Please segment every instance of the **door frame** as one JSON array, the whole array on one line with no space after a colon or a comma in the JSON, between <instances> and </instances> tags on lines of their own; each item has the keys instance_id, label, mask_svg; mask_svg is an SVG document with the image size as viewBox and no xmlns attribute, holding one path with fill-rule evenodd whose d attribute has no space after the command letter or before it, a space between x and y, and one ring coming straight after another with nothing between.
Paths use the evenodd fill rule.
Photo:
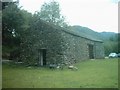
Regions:
<instances>
[{"instance_id":1,"label":"door frame","mask_svg":"<svg viewBox=\"0 0 120 90\"><path fill-rule=\"evenodd\" d=\"M38 63L41 67L42 66L46 65L46 48L40 48L42 49L38 49Z\"/></svg>"},{"instance_id":2,"label":"door frame","mask_svg":"<svg viewBox=\"0 0 120 90\"><path fill-rule=\"evenodd\" d=\"M89 57L90 59L94 59L94 45L92 44L88 44L88 51Z\"/></svg>"}]
</instances>

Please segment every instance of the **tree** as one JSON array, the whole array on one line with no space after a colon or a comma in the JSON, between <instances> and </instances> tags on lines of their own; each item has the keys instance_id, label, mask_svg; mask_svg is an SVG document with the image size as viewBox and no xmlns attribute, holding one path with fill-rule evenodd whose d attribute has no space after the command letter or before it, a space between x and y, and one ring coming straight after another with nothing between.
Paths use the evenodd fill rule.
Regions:
<instances>
[{"instance_id":1,"label":"tree","mask_svg":"<svg viewBox=\"0 0 120 90\"><path fill-rule=\"evenodd\" d=\"M8 45L13 45L12 42L13 40L11 39L18 37L19 37L19 33L22 28L22 26L24 22L24 20L21 12L17 5L14 3L10 3L4 10L3 8L2 19L2 36L3 34L2 39L4 45L10 44Z\"/></svg>"},{"instance_id":2,"label":"tree","mask_svg":"<svg viewBox=\"0 0 120 90\"><path fill-rule=\"evenodd\" d=\"M24 10L21 10L20 6L19 8L16 2L9 2L11 3L3 4L4 6L2 7L5 7L1 9L3 9L2 12L3 10L2 17L2 41L3 49L2 47L3 51L3 55L7 54L5 53L10 54L12 52L17 51L19 52L20 47L20 43L21 43L24 37L25 35L26 37L26 31L28 30L29 26L29 20L31 20L32 14L31 14ZM4 3L6 3L5 1Z\"/></svg>"},{"instance_id":3,"label":"tree","mask_svg":"<svg viewBox=\"0 0 120 90\"><path fill-rule=\"evenodd\" d=\"M114 33L108 36L106 35L108 39L103 38L106 39L104 41L105 55L107 55L107 56L112 52L119 53L120 51L119 44L120 44L119 40L120 34L118 33Z\"/></svg>"},{"instance_id":4,"label":"tree","mask_svg":"<svg viewBox=\"0 0 120 90\"><path fill-rule=\"evenodd\" d=\"M41 19L48 22L55 24L53 25L57 25L63 27L64 27L68 26L66 22L65 21L65 17L61 15L60 10L59 3L53 0L53 1L48 3L44 3L41 8L40 12L37 13L37 14L40 18Z\"/></svg>"}]
</instances>

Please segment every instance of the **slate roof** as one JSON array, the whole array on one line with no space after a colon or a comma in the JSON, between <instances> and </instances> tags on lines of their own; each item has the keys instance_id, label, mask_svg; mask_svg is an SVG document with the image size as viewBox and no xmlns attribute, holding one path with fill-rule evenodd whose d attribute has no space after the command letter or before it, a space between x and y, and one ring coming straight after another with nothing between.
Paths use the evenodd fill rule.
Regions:
<instances>
[{"instance_id":1,"label":"slate roof","mask_svg":"<svg viewBox=\"0 0 120 90\"><path fill-rule=\"evenodd\" d=\"M62 30L64 31L75 36L81 37L87 39L94 41L100 42L104 42L103 41L95 37L94 37L91 35L86 34L81 32L82 33L78 33L76 30L72 30L68 29L70 30L64 29Z\"/></svg>"},{"instance_id":2,"label":"slate roof","mask_svg":"<svg viewBox=\"0 0 120 90\"><path fill-rule=\"evenodd\" d=\"M78 34L78 31L68 28L69 29L58 26L52 24L44 21L42 19L41 21L47 25L52 26L50 27L54 28L58 30L61 30L65 32L75 36L84 38L90 40L98 42L104 42L96 37L94 37L91 35L86 34L81 32L82 33L79 32ZM84 26L83 28L85 28ZM88 29L89 29L89 28L88 27Z\"/></svg>"}]
</instances>

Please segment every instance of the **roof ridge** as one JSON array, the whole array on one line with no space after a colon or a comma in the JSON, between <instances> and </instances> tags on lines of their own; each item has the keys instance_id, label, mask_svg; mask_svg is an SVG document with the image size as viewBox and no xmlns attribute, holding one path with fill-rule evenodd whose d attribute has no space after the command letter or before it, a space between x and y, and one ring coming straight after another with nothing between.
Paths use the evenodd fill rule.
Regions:
<instances>
[{"instance_id":1,"label":"roof ridge","mask_svg":"<svg viewBox=\"0 0 120 90\"><path fill-rule=\"evenodd\" d=\"M55 29L61 30L72 35L84 38L90 40L100 42L104 42L102 40L94 39L83 36L72 31L72 30L73 29L69 30L66 28L58 26L53 24L40 19L42 22L52 27L53 28L57 28ZM81 27L82 27L82 26L81 25Z\"/></svg>"}]
</instances>

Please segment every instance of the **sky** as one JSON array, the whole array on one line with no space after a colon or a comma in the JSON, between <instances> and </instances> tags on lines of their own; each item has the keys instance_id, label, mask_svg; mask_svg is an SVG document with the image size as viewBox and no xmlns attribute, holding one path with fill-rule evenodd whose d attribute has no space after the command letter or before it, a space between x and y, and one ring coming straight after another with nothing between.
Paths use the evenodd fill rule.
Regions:
<instances>
[{"instance_id":1,"label":"sky","mask_svg":"<svg viewBox=\"0 0 120 90\"><path fill-rule=\"evenodd\" d=\"M118 32L118 1L120 1L120 0L55 0L58 1L60 5L61 13L64 17L65 15L66 20L69 24L70 25L78 25L82 26L87 27L95 31L100 32L106 31L107 32ZM48 2L52 0L19 0L19 5L23 7L22 8L28 11L29 12L34 13L36 11L40 11L41 6L45 3L43 2Z\"/></svg>"}]
</instances>

